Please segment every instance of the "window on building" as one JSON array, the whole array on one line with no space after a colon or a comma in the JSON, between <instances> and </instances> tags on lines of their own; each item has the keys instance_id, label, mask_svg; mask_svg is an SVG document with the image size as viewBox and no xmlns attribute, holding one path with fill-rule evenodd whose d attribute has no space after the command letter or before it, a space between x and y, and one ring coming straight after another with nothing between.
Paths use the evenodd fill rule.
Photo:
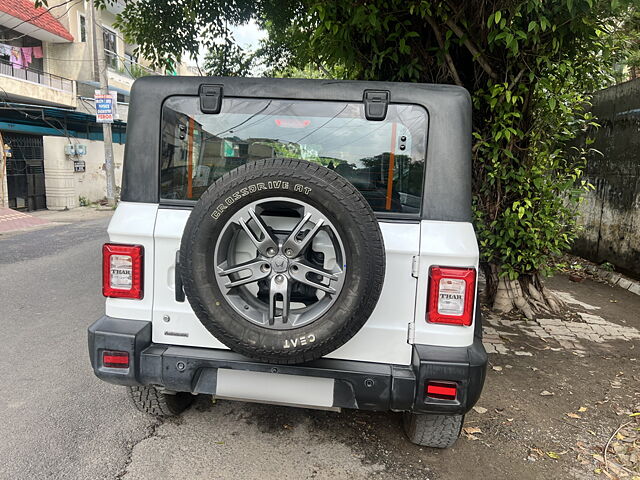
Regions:
<instances>
[{"instance_id":1,"label":"window on building","mask_svg":"<svg viewBox=\"0 0 640 480\"><path fill-rule=\"evenodd\" d=\"M116 36L115 32L103 27L103 36L105 55L106 63L108 68L117 69L118 65L117 49Z\"/></svg>"},{"instance_id":2,"label":"window on building","mask_svg":"<svg viewBox=\"0 0 640 480\"><path fill-rule=\"evenodd\" d=\"M86 18L84 15L80 15L79 18L79 22L80 40L81 42L85 42L87 41L86 28Z\"/></svg>"}]
</instances>

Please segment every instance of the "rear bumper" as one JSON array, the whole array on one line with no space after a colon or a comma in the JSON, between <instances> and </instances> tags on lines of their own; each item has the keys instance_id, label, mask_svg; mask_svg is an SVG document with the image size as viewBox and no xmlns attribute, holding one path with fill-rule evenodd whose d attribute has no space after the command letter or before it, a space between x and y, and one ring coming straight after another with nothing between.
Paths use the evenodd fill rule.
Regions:
<instances>
[{"instance_id":1,"label":"rear bumper","mask_svg":"<svg viewBox=\"0 0 640 480\"><path fill-rule=\"evenodd\" d=\"M312 383L327 383L319 379L332 379L332 389L328 403L312 403L291 402L308 407L406 411L421 413L462 414L470 410L479 398L485 380L487 356L480 339L476 337L470 347L442 347L414 345L412 365L395 365L331 359L323 359L300 365L276 365L261 363L230 351L156 344L151 342L151 322L119 319L104 316L89 327L89 352L94 373L102 380L119 385L151 385L160 386L168 390L225 396L219 381L219 369L223 369L226 377L230 371L258 372L255 377L269 380L265 375L279 375L274 380L283 376L303 376ZM444 400L424 397L427 380L456 381L458 394L456 400ZM109 368L102 364L102 350L115 350L129 352L129 368ZM243 399L261 400L259 395Z\"/></svg>"}]
</instances>

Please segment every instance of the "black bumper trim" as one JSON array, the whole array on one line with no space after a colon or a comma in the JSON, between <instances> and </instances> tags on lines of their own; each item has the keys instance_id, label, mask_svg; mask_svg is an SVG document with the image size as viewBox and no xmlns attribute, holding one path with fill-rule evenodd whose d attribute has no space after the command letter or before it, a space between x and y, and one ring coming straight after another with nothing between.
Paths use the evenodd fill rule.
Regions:
<instances>
[{"instance_id":1,"label":"black bumper trim","mask_svg":"<svg viewBox=\"0 0 640 480\"><path fill-rule=\"evenodd\" d=\"M398 365L331 359L323 359L300 365L275 365L258 362L231 351L157 344L151 343L151 322L117 319L104 316L89 327L89 351L95 374L101 379L111 383L123 385L157 385L169 390L216 395L217 368L328 378L334 379L333 407L369 410L386 410L449 414L464 413L474 405L480 394L484 381L487 358L481 342L477 337L472 346L458 348L415 345L412 365ZM424 399L426 379L456 381L458 385L458 398L453 401ZM127 351L130 355L130 369L115 369L102 366L100 355L106 349Z\"/></svg>"}]
</instances>

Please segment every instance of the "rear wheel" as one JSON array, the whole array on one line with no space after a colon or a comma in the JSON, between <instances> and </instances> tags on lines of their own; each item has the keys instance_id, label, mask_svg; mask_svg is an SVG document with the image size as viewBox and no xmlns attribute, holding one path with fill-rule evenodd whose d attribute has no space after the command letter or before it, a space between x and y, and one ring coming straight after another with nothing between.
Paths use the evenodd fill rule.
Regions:
<instances>
[{"instance_id":1,"label":"rear wheel","mask_svg":"<svg viewBox=\"0 0 640 480\"><path fill-rule=\"evenodd\" d=\"M185 392L178 392L171 394L163 392L152 386L133 386L128 387L131 400L137 409L144 413L159 417L168 417L177 415L181 413L190 406L193 400L193 395Z\"/></svg>"},{"instance_id":2,"label":"rear wheel","mask_svg":"<svg viewBox=\"0 0 640 480\"><path fill-rule=\"evenodd\" d=\"M449 448L455 443L459 436L461 431L464 418L464 415L435 415L410 413L406 412L403 420L405 432L411 442L418 445L435 448Z\"/></svg>"}]
</instances>

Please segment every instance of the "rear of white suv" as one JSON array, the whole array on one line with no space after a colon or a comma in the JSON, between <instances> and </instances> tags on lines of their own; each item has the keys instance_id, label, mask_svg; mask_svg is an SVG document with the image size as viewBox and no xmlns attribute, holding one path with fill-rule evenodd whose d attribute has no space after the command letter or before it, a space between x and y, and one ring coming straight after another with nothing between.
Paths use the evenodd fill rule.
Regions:
<instances>
[{"instance_id":1,"label":"rear of white suv","mask_svg":"<svg viewBox=\"0 0 640 480\"><path fill-rule=\"evenodd\" d=\"M103 248L103 293L107 296L106 315L89 328L90 358L98 378L129 387L136 406L153 414L176 414L188 405L192 394L327 409L351 408L404 411L408 436L417 444L440 447L451 446L460 432L463 416L478 400L484 380L487 359L480 338L480 316L476 306L477 241L470 220L470 106L467 91L453 87L391 83L212 78L182 79L141 79L134 85L124 170L122 198L109 227L110 243Z\"/></svg>"}]
</instances>

